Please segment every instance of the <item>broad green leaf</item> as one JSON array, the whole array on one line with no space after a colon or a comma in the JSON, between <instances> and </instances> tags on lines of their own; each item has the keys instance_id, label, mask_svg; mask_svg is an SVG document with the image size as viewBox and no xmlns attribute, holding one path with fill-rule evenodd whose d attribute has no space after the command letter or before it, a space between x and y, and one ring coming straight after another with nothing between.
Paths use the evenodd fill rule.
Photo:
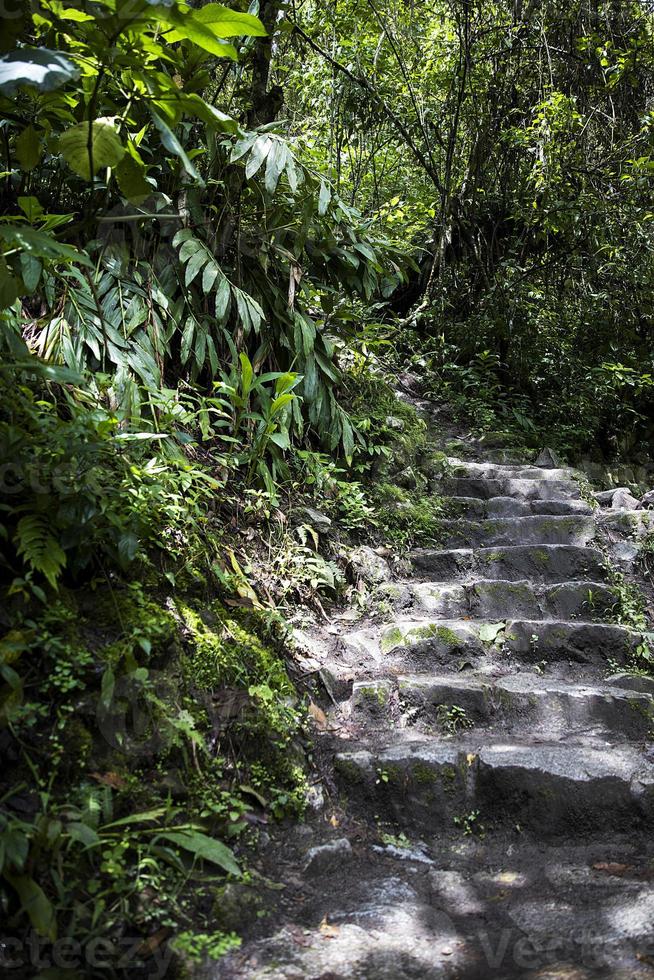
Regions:
<instances>
[{"instance_id":1,"label":"broad green leaf","mask_svg":"<svg viewBox=\"0 0 654 980\"><path fill-rule=\"evenodd\" d=\"M354 449L354 439L353 430L349 420L345 413L341 413L341 426L343 449L344 455L349 465L352 460Z\"/></svg>"},{"instance_id":2,"label":"broad green leaf","mask_svg":"<svg viewBox=\"0 0 654 980\"><path fill-rule=\"evenodd\" d=\"M41 258L70 262L75 262L89 266L93 265L86 254L70 246L60 243L51 235L46 232L39 231L26 225L5 226L0 226L0 238L9 248L21 249Z\"/></svg>"},{"instance_id":3,"label":"broad green leaf","mask_svg":"<svg viewBox=\"0 0 654 980\"><path fill-rule=\"evenodd\" d=\"M101 683L100 702L105 709L109 709L113 700L115 685L115 676L113 671L111 668L107 668L102 675Z\"/></svg>"},{"instance_id":4,"label":"broad green leaf","mask_svg":"<svg viewBox=\"0 0 654 980\"><path fill-rule=\"evenodd\" d=\"M242 352L239 356L241 367L241 394L244 400L248 397L251 388L254 375L253 367L247 354Z\"/></svg>"},{"instance_id":5,"label":"broad green leaf","mask_svg":"<svg viewBox=\"0 0 654 980\"><path fill-rule=\"evenodd\" d=\"M191 853L196 857L214 864L231 874L238 876L242 875L240 869L234 858L232 851L223 843L197 831L191 830L168 830L159 836Z\"/></svg>"},{"instance_id":6,"label":"broad green leaf","mask_svg":"<svg viewBox=\"0 0 654 980\"><path fill-rule=\"evenodd\" d=\"M202 279L202 288L205 295L211 291L220 272L220 268L215 262L210 260L207 263L204 269Z\"/></svg>"},{"instance_id":7,"label":"broad green leaf","mask_svg":"<svg viewBox=\"0 0 654 980\"><path fill-rule=\"evenodd\" d=\"M26 291L30 295L34 292L40 280L42 271L42 262L38 257L28 252L23 252L20 256L20 263L21 275Z\"/></svg>"},{"instance_id":8,"label":"broad green leaf","mask_svg":"<svg viewBox=\"0 0 654 980\"><path fill-rule=\"evenodd\" d=\"M239 126L236 120L216 108L194 93L179 93L178 102L184 112L195 116L207 124L210 128L220 132L235 134L239 132Z\"/></svg>"},{"instance_id":9,"label":"broad green leaf","mask_svg":"<svg viewBox=\"0 0 654 980\"><path fill-rule=\"evenodd\" d=\"M125 154L125 149L110 118L96 119L90 126L88 122L78 124L63 132L59 138L59 148L62 155L71 168L87 181L100 169L117 166Z\"/></svg>"},{"instance_id":10,"label":"broad green leaf","mask_svg":"<svg viewBox=\"0 0 654 980\"><path fill-rule=\"evenodd\" d=\"M229 281L225 278L222 278L216 294L215 311L216 318L220 321L224 321L226 316L231 296L231 290Z\"/></svg>"},{"instance_id":11,"label":"broad green leaf","mask_svg":"<svg viewBox=\"0 0 654 980\"><path fill-rule=\"evenodd\" d=\"M55 941L57 936L57 926L54 908L39 885L28 875L15 875L5 871L5 877L18 895L22 908L27 914L33 927L39 935L49 938L51 941Z\"/></svg>"},{"instance_id":12,"label":"broad green leaf","mask_svg":"<svg viewBox=\"0 0 654 980\"><path fill-rule=\"evenodd\" d=\"M137 161L128 151L122 158L115 171L115 175L122 193L131 203L140 204L153 192L153 187L147 182L145 166Z\"/></svg>"},{"instance_id":13,"label":"broad green leaf","mask_svg":"<svg viewBox=\"0 0 654 980\"><path fill-rule=\"evenodd\" d=\"M217 57L227 57L233 60L237 60L237 52L234 46L222 39L221 35L216 31L211 23L205 23L196 14L200 12L188 9L184 11L173 7L167 8L158 6L154 8L160 21L169 24L174 30L163 35L167 43L174 43L185 39Z\"/></svg>"},{"instance_id":14,"label":"broad green leaf","mask_svg":"<svg viewBox=\"0 0 654 980\"><path fill-rule=\"evenodd\" d=\"M100 842L100 838L94 829L82 822L72 822L67 825L66 829L71 838L87 847L97 846Z\"/></svg>"},{"instance_id":15,"label":"broad green leaf","mask_svg":"<svg viewBox=\"0 0 654 980\"><path fill-rule=\"evenodd\" d=\"M195 12L195 18L210 27L216 36L224 38L239 36L246 36L263 37L267 36L267 31L259 18L249 14L237 12L219 4L210 3L203 6Z\"/></svg>"},{"instance_id":16,"label":"broad green leaf","mask_svg":"<svg viewBox=\"0 0 654 980\"><path fill-rule=\"evenodd\" d=\"M160 134L161 141L163 145L167 150L180 158L188 174L200 183L203 183L198 172L192 163L182 145L171 129L158 114L151 109L151 116Z\"/></svg>"},{"instance_id":17,"label":"broad green leaf","mask_svg":"<svg viewBox=\"0 0 654 980\"><path fill-rule=\"evenodd\" d=\"M9 307L17 300L19 293L19 282L12 272L4 259L0 255L0 311Z\"/></svg>"},{"instance_id":18,"label":"broad green leaf","mask_svg":"<svg viewBox=\"0 0 654 980\"><path fill-rule=\"evenodd\" d=\"M193 254L187 264L185 274L185 285L188 287L193 281L204 266L210 261L210 256L204 246Z\"/></svg>"},{"instance_id":19,"label":"broad green leaf","mask_svg":"<svg viewBox=\"0 0 654 980\"><path fill-rule=\"evenodd\" d=\"M60 52L44 48L36 48L24 47L0 56L0 93L7 96L12 96L20 85L29 85L46 92L51 91L79 77L80 71L71 61Z\"/></svg>"},{"instance_id":20,"label":"broad green leaf","mask_svg":"<svg viewBox=\"0 0 654 980\"><path fill-rule=\"evenodd\" d=\"M31 124L22 131L16 139L15 146L16 156L23 170L28 172L34 169L37 165L41 157L41 141L37 132Z\"/></svg>"}]
</instances>

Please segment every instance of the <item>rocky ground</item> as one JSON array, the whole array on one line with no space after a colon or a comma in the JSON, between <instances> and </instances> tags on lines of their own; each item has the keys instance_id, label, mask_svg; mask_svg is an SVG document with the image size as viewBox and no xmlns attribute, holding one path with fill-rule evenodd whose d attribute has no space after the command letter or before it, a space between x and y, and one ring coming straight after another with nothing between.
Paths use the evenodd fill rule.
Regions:
<instances>
[{"instance_id":1,"label":"rocky ground","mask_svg":"<svg viewBox=\"0 0 654 980\"><path fill-rule=\"evenodd\" d=\"M207 971L212 980L301 980L444 978L654 978L654 756L648 748L653 722L654 680L631 670L648 639L639 629L616 622L621 600L621 575L632 576L639 542L650 526L650 513L619 497L624 506L597 509L573 472L546 456L530 467L469 440L461 444L433 491L453 498L440 549L419 549L395 568L369 550L361 553L361 570L376 598L364 620L347 611L312 640L313 656L329 690L329 709L317 710L316 783L311 816L303 826L274 830L261 852L253 887L236 886L225 897L222 926L249 930L244 946Z\"/></svg>"}]
</instances>

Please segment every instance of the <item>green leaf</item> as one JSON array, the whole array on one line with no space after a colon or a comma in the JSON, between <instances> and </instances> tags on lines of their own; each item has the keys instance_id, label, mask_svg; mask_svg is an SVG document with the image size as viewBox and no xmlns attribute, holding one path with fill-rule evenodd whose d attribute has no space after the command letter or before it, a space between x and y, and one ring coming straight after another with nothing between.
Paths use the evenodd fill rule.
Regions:
<instances>
[{"instance_id":1,"label":"green leaf","mask_svg":"<svg viewBox=\"0 0 654 980\"><path fill-rule=\"evenodd\" d=\"M175 7L167 8L159 6L154 8L159 20L173 27L174 31L164 34L165 40L169 43L174 43L185 39L217 57L228 57L233 60L237 60L238 55L235 47L223 40L221 36L210 22L205 23L197 15L199 11L188 10L182 11Z\"/></svg>"},{"instance_id":2,"label":"green leaf","mask_svg":"<svg viewBox=\"0 0 654 980\"><path fill-rule=\"evenodd\" d=\"M263 37L267 36L267 32L261 20L251 14L240 13L219 4L210 3L205 5L195 12L196 19L211 27L215 35L224 38L238 36L246 36Z\"/></svg>"},{"instance_id":3,"label":"green leaf","mask_svg":"<svg viewBox=\"0 0 654 980\"><path fill-rule=\"evenodd\" d=\"M239 132L238 122L230 116L222 112L194 93L180 93L178 100L180 105L184 112L195 116L203 121L213 130L230 134L235 134Z\"/></svg>"},{"instance_id":4,"label":"green leaf","mask_svg":"<svg viewBox=\"0 0 654 980\"><path fill-rule=\"evenodd\" d=\"M244 400L246 400L250 392L254 375L253 367L247 354L243 352L239 354L239 358L241 366L241 394Z\"/></svg>"},{"instance_id":5,"label":"green leaf","mask_svg":"<svg viewBox=\"0 0 654 980\"><path fill-rule=\"evenodd\" d=\"M320 216L324 216L331 200L331 192L329 187L325 181L321 181L320 191L319 195L318 212Z\"/></svg>"},{"instance_id":6,"label":"green leaf","mask_svg":"<svg viewBox=\"0 0 654 980\"><path fill-rule=\"evenodd\" d=\"M25 225L7 226L0 226L0 238L10 248L20 249L33 254L41 258L79 263L89 266L93 265L86 254L70 246L60 243L49 233L37 230Z\"/></svg>"},{"instance_id":7,"label":"green leaf","mask_svg":"<svg viewBox=\"0 0 654 980\"><path fill-rule=\"evenodd\" d=\"M27 914L33 927L39 935L46 937L55 942L57 935L57 928L54 908L39 885L29 875L15 875L5 871L4 876L17 893L21 903L22 908Z\"/></svg>"},{"instance_id":8,"label":"green leaf","mask_svg":"<svg viewBox=\"0 0 654 980\"><path fill-rule=\"evenodd\" d=\"M144 165L136 160L128 151L122 158L115 171L115 175L121 191L127 200L135 204L140 204L153 192L153 188L146 179L146 169Z\"/></svg>"},{"instance_id":9,"label":"green leaf","mask_svg":"<svg viewBox=\"0 0 654 980\"><path fill-rule=\"evenodd\" d=\"M15 152L22 169L28 172L34 169L37 165L41 157L41 141L39 135L31 124L22 131L16 139L15 146Z\"/></svg>"},{"instance_id":10,"label":"green leaf","mask_svg":"<svg viewBox=\"0 0 654 980\"><path fill-rule=\"evenodd\" d=\"M72 839L80 843L85 847L93 847L99 845L101 840L95 830L86 824L81 822L72 822L67 825L67 832Z\"/></svg>"},{"instance_id":11,"label":"green leaf","mask_svg":"<svg viewBox=\"0 0 654 980\"><path fill-rule=\"evenodd\" d=\"M20 261L21 277L27 293L30 295L34 292L40 280L42 271L42 262L38 257L28 252L23 252L20 256Z\"/></svg>"},{"instance_id":12,"label":"green leaf","mask_svg":"<svg viewBox=\"0 0 654 980\"><path fill-rule=\"evenodd\" d=\"M113 671L109 666L104 672L102 676L101 683L100 701L102 706L106 709L109 709L113 700L115 684L115 676Z\"/></svg>"},{"instance_id":13,"label":"green leaf","mask_svg":"<svg viewBox=\"0 0 654 980\"><path fill-rule=\"evenodd\" d=\"M17 300L19 293L19 285L18 281L4 259L0 255L0 311L9 307Z\"/></svg>"},{"instance_id":14,"label":"green leaf","mask_svg":"<svg viewBox=\"0 0 654 980\"><path fill-rule=\"evenodd\" d=\"M490 644L495 643L498 637L505 629L505 622L493 623L485 623L480 626L479 631L479 639L484 643Z\"/></svg>"},{"instance_id":15,"label":"green leaf","mask_svg":"<svg viewBox=\"0 0 654 980\"><path fill-rule=\"evenodd\" d=\"M79 77L80 71L71 61L60 52L44 48L34 48L24 47L0 56L0 93L7 96L12 96L18 86L25 85L34 86L42 91L49 92Z\"/></svg>"},{"instance_id":16,"label":"green leaf","mask_svg":"<svg viewBox=\"0 0 654 980\"><path fill-rule=\"evenodd\" d=\"M215 311L216 318L221 322L225 319L231 296L231 290L229 281L224 277L221 281L216 294Z\"/></svg>"},{"instance_id":17,"label":"green leaf","mask_svg":"<svg viewBox=\"0 0 654 980\"><path fill-rule=\"evenodd\" d=\"M228 873L240 877L241 871L233 856L232 851L223 843L197 831L191 830L180 830L178 831L167 831L159 835L166 840L188 851L196 857L216 865Z\"/></svg>"},{"instance_id":18,"label":"green leaf","mask_svg":"<svg viewBox=\"0 0 654 980\"><path fill-rule=\"evenodd\" d=\"M167 124L151 108L151 116L160 134L161 141L163 145L167 150L180 158L188 174L200 183L202 182L199 174L186 153L181 143Z\"/></svg>"},{"instance_id":19,"label":"green leaf","mask_svg":"<svg viewBox=\"0 0 654 980\"><path fill-rule=\"evenodd\" d=\"M125 153L125 148L121 142L112 121L108 116L91 122L90 128L88 121L78 124L63 132L59 138L59 148L62 155L71 168L87 181L98 171L106 167L115 167L122 159ZM89 134L91 143L89 149Z\"/></svg>"}]
</instances>

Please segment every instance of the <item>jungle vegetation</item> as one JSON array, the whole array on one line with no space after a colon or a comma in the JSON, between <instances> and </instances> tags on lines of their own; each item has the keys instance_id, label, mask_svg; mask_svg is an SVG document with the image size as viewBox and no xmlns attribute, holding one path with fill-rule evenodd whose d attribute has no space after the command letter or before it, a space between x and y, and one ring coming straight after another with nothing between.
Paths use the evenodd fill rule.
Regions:
<instances>
[{"instance_id":1,"label":"jungle vegetation","mask_svg":"<svg viewBox=\"0 0 654 980\"><path fill-rule=\"evenodd\" d=\"M161 949L181 956L222 955L239 937L215 912L226 877L248 875L246 851L264 821L300 816L306 795L308 695L293 658L287 619L303 603L319 615L348 588L341 557L349 542L373 533L401 548L437 526L438 504L425 496L425 424L394 393L401 372L414 372L421 390L471 427L530 451L548 444L572 462L584 453L600 461L637 458L651 451L653 428L654 21L649 3L615 0L236 0L229 6L198 0L3 0L0 42L0 588L0 908L16 950L69 937L88 951L100 938L114 944L84 975L145 977ZM316 525L316 506L336 530L336 540Z\"/></svg>"}]
</instances>

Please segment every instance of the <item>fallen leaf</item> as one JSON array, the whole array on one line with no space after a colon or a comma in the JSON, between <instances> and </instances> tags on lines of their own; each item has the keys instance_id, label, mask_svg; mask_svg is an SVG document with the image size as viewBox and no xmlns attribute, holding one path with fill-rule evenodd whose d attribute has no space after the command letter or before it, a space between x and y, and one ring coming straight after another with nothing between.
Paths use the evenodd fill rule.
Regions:
<instances>
[{"instance_id":1,"label":"fallen leaf","mask_svg":"<svg viewBox=\"0 0 654 980\"><path fill-rule=\"evenodd\" d=\"M334 813L329 820L330 825L334 828L337 828L340 824L340 822Z\"/></svg>"},{"instance_id":2,"label":"fallen leaf","mask_svg":"<svg viewBox=\"0 0 654 980\"><path fill-rule=\"evenodd\" d=\"M317 705L313 702L310 702L308 712L317 727L322 730L326 729L328 726L328 720L324 711Z\"/></svg>"},{"instance_id":3,"label":"fallen leaf","mask_svg":"<svg viewBox=\"0 0 654 980\"><path fill-rule=\"evenodd\" d=\"M320 931L324 939L329 939L336 938L340 932L340 927L329 924L325 915L320 925Z\"/></svg>"}]
</instances>

